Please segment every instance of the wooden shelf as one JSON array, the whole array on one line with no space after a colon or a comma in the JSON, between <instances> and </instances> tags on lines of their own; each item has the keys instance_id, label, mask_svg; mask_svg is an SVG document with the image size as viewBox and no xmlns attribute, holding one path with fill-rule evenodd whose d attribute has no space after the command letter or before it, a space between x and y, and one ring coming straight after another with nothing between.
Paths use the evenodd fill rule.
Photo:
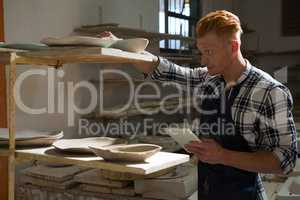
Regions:
<instances>
[{"instance_id":1,"label":"wooden shelf","mask_svg":"<svg viewBox=\"0 0 300 200\"><path fill-rule=\"evenodd\" d=\"M20 150L16 150L16 160L37 160L50 162L55 163L73 164L84 167L89 167L103 169L121 172L125 172L137 174L146 175L165 169L184 163L189 161L189 155L164 152L159 152L147 159L145 163L137 163L115 162L111 162L105 161L101 158L96 156L88 155L75 156L70 154L64 154L60 153L53 148L55 147L48 147L46 148L39 148ZM8 153L8 150L0 150L0 156L3 152Z\"/></svg>"},{"instance_id":2,"label":"wooden shelf","mask_svg":"<svg viewBox=\"0 0 300 200\"><path fill-rule=\"evenodd\" d=\"M54 48L49 47L49 50L29 51L18 50L6 49L0 48L0 63L6 64L10 64L10 58L12 53L16 53L16 64L33 64L38 65L61 66L67 63L124 63L147 62L152 62L152 57L146 55L128 52L123 51L118 49L107 48L95 47L60 47Z\"/></svg>"}]
</instances>

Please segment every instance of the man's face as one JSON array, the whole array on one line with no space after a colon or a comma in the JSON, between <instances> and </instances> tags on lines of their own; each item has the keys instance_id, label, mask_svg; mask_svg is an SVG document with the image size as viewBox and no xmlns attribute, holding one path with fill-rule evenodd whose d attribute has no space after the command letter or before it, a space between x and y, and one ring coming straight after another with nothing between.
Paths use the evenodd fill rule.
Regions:
<instances>
[{"instance_id":1,"label":"man's face","mask_svg":"<svg viewBox=\"0 0 300 200\"><path fill-rule=\"evenodd\" d=\"M202 54L201 59L201 64L206 65L208 70L208 73L211 75L224 74L222 73L226 70L227 66L231 65L232 61L231 45L230 44L229 40L226 39L226 37L220 37L218 36L214 33L208 33L203 36L197 39L197 47L201 53Z\"/></svg>"}]
</instances>

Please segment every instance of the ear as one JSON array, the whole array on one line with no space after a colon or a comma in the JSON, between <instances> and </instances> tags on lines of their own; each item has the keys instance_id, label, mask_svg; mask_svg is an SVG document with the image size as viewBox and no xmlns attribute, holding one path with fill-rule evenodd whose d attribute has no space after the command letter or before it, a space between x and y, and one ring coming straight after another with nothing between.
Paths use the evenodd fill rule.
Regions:
<instances>
[{"instance_id":1,"label":"ear","mask_svg":"<svg viewBox=\"0 0 300 200\"><path fill-rule=\"evenodd\" d=\"M238 41L236 40L232 40L231 43L231 51L233 56L236 56L238 54L240 47L240 45Z\"/></svg>"}]
</instances>

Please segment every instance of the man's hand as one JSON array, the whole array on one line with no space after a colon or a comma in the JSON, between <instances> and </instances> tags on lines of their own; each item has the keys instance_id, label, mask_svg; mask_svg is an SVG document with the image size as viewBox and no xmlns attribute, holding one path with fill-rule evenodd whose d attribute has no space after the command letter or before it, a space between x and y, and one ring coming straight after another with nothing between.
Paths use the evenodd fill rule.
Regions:
<instances>
[{"instance_id":1,"label":"man's hand","mask_svg":"<svg viewBox=\"0 0 300 200\"><path fill-rule=\"evenodd\" d=\"M205 162L211 164L223 164L225 158L224 157L225 154L224 153L225 149L213 139L201 139L201 141L194 141L190 143L185 146L187 150L195 155L200 161Z\"/></svg>"},{"instance_id":2,"label":"man's hand","mask_svg":"<svg viewBox=\"0 0 300 200\"><path fill-rule=\"evenodd\" d=\"M115 36L115 35L108 31L103 31L105 32L102 32L96 36L103 39L121 40L122 39Z\"/></svg>"},{"instance_id":3,"label":"man's hand","mask_svg":"<svg viewBox=\"0 0 300 200\"><path fill-rule=\"evenodd\" d=\"M248 171L262 173L270 173L281 174L283 173L278 160L273 153L268 151L246 152L242 152L229 150L224 148L212 139L201 139L201 142L195 141L190 143L185 146L187 150L195 155L200 161L205 162L211 164L221 164L241 169Z\"/></svg>"}]
</instances>

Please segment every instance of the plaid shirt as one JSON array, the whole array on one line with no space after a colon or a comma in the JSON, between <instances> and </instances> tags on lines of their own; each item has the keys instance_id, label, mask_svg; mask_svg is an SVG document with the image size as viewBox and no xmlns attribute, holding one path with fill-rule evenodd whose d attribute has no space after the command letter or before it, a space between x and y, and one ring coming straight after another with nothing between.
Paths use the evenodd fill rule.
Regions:
<instances>
[{"instance_id":1,"label":"plaid shirt","mask_svg":"<svg viewBox=\"0 0 300 200\"><path fill-rule=\"evenodd\" d=\"M292 114L292 108L293 104L292 97L287 87L283 85L268 74L253 66L247 60L247 67L238 80L237 84L241 83L241 88L237 96L234 101L232 108L232 116L236 130L240 132L253 152L261 150L266 150L272 152L280 162L280 166L285 175L291 172L295 166L297 158L297 153L296 130ZM160 58L160 64L151 75L152 79L163 81L172 81L184 86L195 89L200 87L200 92L209 89L212 85L217 88L222 84L221 76L210 76L205 68L196 68L194 69L181 67L163 58ZM259 188L257 192L257 199L267 199L260 176L258 177ZM212 87L210 91L215 90Z\"/></svg>"}]
</instances>

